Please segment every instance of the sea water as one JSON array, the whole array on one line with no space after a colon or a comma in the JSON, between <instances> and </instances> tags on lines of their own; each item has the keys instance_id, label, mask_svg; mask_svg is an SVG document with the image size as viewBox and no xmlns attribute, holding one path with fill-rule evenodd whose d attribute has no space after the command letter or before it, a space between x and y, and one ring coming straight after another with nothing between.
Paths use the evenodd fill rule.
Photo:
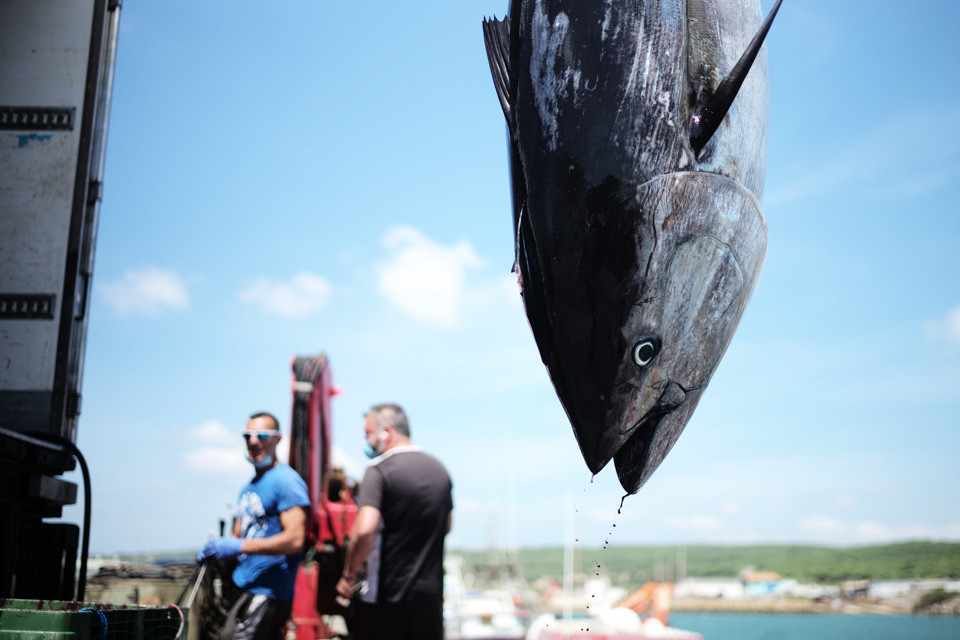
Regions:
<instances>
[{"instance_id":1,"label":"sea water","mask_svg":"<svg viewBox=\"0 0 960 640\"><path fill-rule=\"evenodd\" d=\"M960 640L960 617L936 616L821 614L750 614L673 612L669 619L670 626L697 632L703 635L704 640Z\"/></svg>"}]
</instances>

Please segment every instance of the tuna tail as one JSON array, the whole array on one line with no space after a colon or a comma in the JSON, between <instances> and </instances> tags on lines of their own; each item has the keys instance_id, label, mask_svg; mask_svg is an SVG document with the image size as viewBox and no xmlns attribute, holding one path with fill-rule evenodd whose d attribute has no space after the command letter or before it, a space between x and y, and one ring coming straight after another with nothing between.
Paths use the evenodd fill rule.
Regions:
<instances>
[{"instance_id":1,"label":"tuna tail","mask_svg":"<svg viewBox=\"0 0 960 640\"><path fill-rule=\"evenodd\" d=\"M690 142L697 156L716 131L736 97L761 47L783 0L778 0L762 24L760 29L728 76L718 85L712 96L708 101L697 106L692 117Z\"/></svg>"}]
</instances>

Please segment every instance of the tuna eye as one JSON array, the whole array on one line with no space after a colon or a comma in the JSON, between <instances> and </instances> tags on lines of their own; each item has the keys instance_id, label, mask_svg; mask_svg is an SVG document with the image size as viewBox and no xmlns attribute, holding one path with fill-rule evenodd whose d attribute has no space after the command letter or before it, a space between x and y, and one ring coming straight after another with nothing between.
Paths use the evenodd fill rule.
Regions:
<instances>
[{"instance_id":1,"label":"tuna eye","mask_svg":"<svg viewBox=\"0 0 960 640\"><path fill-rule=\"evenodd\" d=\"M636 343L633 348L633 357L635 364L639 367L644 368L648 366L659 351L659 343L649 339L643 340Z\"/></svg>"}]
</instances>

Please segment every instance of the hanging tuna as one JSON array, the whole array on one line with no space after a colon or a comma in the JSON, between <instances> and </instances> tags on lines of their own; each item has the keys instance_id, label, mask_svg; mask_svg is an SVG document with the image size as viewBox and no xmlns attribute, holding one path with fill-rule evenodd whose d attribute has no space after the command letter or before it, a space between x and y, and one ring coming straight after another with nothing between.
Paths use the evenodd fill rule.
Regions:
<instances>
[{"instance_id":1,"label":"hanging tuna","mask_svg":"<svg viewBox=\"0 0 960 640\"><path fill-rule=\"evenodd\" d=\"M542 358L568 416L587 466L595 474L613 458L622 487L633 494L646 482L670 450L690 418L733 335L761 271L768 237L760 202L765 174L768 101L766 56L761 46L780 4L779 0L762 24L758 0L513 0L506 19L484 21L484 36L493 79L508 126L517 272L529 322Z\"/></svg>"}]
</instances>

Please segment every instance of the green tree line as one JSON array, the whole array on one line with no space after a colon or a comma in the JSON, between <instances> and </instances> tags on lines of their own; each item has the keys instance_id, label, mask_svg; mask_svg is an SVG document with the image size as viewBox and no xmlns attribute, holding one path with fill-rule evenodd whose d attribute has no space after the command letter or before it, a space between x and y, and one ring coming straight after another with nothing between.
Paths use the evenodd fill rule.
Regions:
<instances>
[{"instance_id":1,"label":"green tree line","mask_svg":"<svg viewBox=\"0 0 960 640\"><path fill-rule=\"evenodd\" d=\"M573 570L582 576L607 575L616 585L627 586L638 585L648 581L675 581L680 577L736 577L746 568L775 572L782 577L795 579L803 583L834 584L847 580L863 579L878 580L929 578L960 579L960 543L930 542L906 542L884 545L839 548L833 547L790 545L718 546L697 545L677 546L606 546L602 548L575 548ZM530 582L542 577L561 582L563 574L563 549L559 547L522 549L509 560L519 565L523 577ZM481 566L487 565L494 559L488 551L460 552L468 565ZM508 562L500 553L499 563Z\"/></svg>"}]
</instances>

